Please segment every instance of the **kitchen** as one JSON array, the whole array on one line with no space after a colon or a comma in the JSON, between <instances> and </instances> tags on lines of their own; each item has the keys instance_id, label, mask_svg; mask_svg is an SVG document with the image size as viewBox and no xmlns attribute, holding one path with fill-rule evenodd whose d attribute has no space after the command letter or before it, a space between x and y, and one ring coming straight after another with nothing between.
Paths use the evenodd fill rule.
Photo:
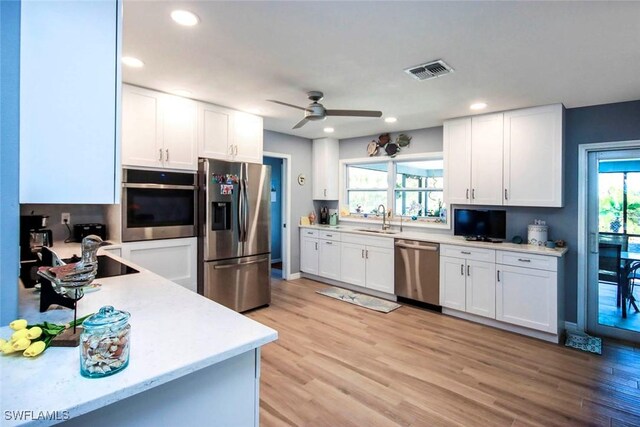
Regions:
<instances>
[{"instance_id":1,"label":"kitchen","mask_svg":"<svg viewBox=\"0 0 640 427\"><path fill-rule=\"evenodd\" d=\"M561 70L563 88L545 89L545 77L530 77L526 96L508 96L523 88L508 80L478 92L470 90L440 107L427 106L418 119L414 113L421 96L462 91L459 80L480 63L466 64L460 54L433 52L416 44L390 65L374 70L378 58L369 42L367 49L357 54L358 36L344 45L378 84L349 81L355 88L333 88L329 71L353 76L354 70L335 58L335 72L323 61L319 68L302 67L310 52L304 52L302 41L289 36L305 29L311 16L329 24L336 15L320 4L196 5L179 6L194 11L199 21L191 28L177 25L169 17L176 5L124 2L123 45L113 46L108 41L121 33L101 22L115 36L88 34L74 64L60 64L66 44L52 39L47 47L49 55L27 56L29 46L40 46L44 40L22 36L21 82L39 82L20 91L20 198L12 204L5 197L11 171L5 152L11 148L3 132L3 275L17 264L8 256L18 244L19 215L48 215L54 252L70 234L60 216L70 213L69 225L106 223L107 238L115 243L105 248L124 261L190 290L182 295L185 304L198 304L198 240L195 236L125 242L122 186L128 169L197 174L200 158L261 164L263 151L291 155L289 280L272 282L271 305L247 313L236 320L241 323L249 317L278 331L278 341L262 348L261 414L265 426L280 422L295 424L385 425L395 415L395 423L419 425L438 420L441 423L471 423L448 405L460 398L470 399L465 390L479 390L483 397L468 402L469 413L481 414L488 423L509 424L515 419L551 423L559 404L584 400L584 389L564 395L560 401L541 401L527 389L515 387L499 395L507 409L497 409L486 402L495 397L481 387L488 375L500 377L499 373L474 370L464 354L483 346L512 349L501 361L480 351L476 364L507 364L511 368L506 378L518 379L530 372L514 360L526 356L530 365L538 359L554 367L538 367L542 381L535 383L543 394L547 377L569 368L559 358L580 366L573 371L593 372L611 362L610 357L629 354L628 348L605 342L604 357L591 356L543 342L559 343L563 331L580 321L580 283L577 281L579 236L576 228L578 157L574 154L579 143L638 140L636 77L623 71L633 68L617 65L619 76L604 84L601 95L578 96L585 86L571 86L572 65ZM325 283L395 301L396 239L439 244L439 258L452 258L451 267L467 282L458 282L441 315L406 305L384 316L315 294ZM521 315L530 305L502 306L501 318L496 279L470 300L467 268L485 267L487 277L511 271L526 258L550 291L542 307L536 306L525 326ZM480 132L502 133L515 116L540 106L560 106L545 116L554 125L542 151L501 153L505 139L499 149L473 137ZM468 242L456 235L456 209L506 211L506 222L492 238L505 243ZM326 108L382 109L382 119L329 117L291 130L304 113L270 102L269 98L299 107L307 104L305 91L324 89ZM466 13L514 14L521 19L552 19L528 6L431 5L446 20ZM511 242L516 235L527 241L528 228L537 218L549 223L549 238L565 241L569 248L532 247ZM249 68L232 66L250 61L266 72L283 67L279 52L297 53L284 84L277 79L253 85ZM571 406L568 422L598 422L619 417L634 424L635 408L599 413L587 399L586 410ZM408 164L439 160L441 168L430 168L428 183L442 175L444 187L394 188L398 174L410 181L419 174ZM415 81L402 70L441 56L455 72L425 81ZM443 192L445 210L427 212L396 200L412 200L414 192ZM384 166L383 186L374 189L345 185L350 172L374 175ZM342 15L380 17L390 13L389 5L341 5ZM338 213L338 228L299 225L313 210L319 220L323 206ZM531 182L532 170L542 169L528 194L539 198L551 194L553 201L512 203L508 196ZM16 289L2 288L3 326L17 317ZM322 53L332 58L332 48L344 34L372 34L358 23L360 31L339 29L318 47ZM387 156L382 135L391 134L391 146L402 133L412 138L394 157ZM635 5L619 5L610 12L612 22L626 22ZM546 10L558 17L553 30L570 13L578 13L569 4ZM120 56L139 56L143 67L120 69ZM313 258L305 248L335 247L324 259L321 252L314 258L322 272L313 268ZM91 298L102 299L108 292L107 280L104 288L78 302L95 311ZM215 182L238 194L234 180L245 172L219 173L232 182ZM578 14L587 22L591 14L608 13L596 4L590 9L583 4ZM222 219L214 223L226 229L225 216L237 225L239 215L229 214L225 205L218 210ZM517 405L514 398L523 396L543 415L537 415ZM416 355L404 347L416 347L420 358L432 356L435 365L409 361ZM80 97L61 97L56 88L75 87ZM447 364L445 354L435 349L455 350L461 358ZM14 243L5 235L7 217L13 218ZM214 22L223 29L214 38L203 36ZM431 398L404 398L405 393L434 392ZM488 110L469 110L470 102L486 101ZM411 374L396 384L390 379L401 370ZM611 40L590 41L604 53ZM453 391L449 397L434 390L434 383ZM605 384L621 377L596 378L590 384ZM269 20L283 24L268 37ZM379 152L367 157L367 147L373 140ZM375 193L370 204L358 198L364 192ZM62 349L48 349L40 358L59 355ZM49 141L50 135L66 135L44 145L25 141ZM101 138L85 144L87 129ZM200 86L196 83L202 74L216 75ZM57 99L56 103L28 103L29 99ZM23 32L30 16L23 1ZM234 100L232 86L247 83ZM397 81L395 90L383 85L381 79ZM585 37L584 27L576 24L575 37ZM476 187L478 203L466 201ZM330 410L341 404L354 414ZM613 36L620 46L628 46L620 34ZM49 171L37 171L32 165L49 165ZM429 5L412 6L427 15ZM399 103L393 91L407 91ZM382 218L390 220L391 229L383 230ZM175 95L175 89L190 90L192 94ZM149 35L157 37L157 46L152 49ZM488 188L493 192L486 197L477 189ZM439 286L442 286L443 265L440 261ZM413 10L404 4L403 19ZM77 358L66 373L73 376ZM446 205L447 198L463 198ZM191 65L202 58L199 70ZM526 163L526 156L534 156L532 164ZM494 116L481 124L478 118Z\"/></svg>"}]
</instances>

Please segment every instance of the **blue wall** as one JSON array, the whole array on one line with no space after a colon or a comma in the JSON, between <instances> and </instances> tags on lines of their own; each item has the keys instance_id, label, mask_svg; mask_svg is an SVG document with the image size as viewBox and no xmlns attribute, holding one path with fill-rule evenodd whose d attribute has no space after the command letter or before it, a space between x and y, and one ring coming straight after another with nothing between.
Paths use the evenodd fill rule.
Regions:
<instances>
[{"instance_id":1,"label":"blue wall","mask_svg":"<svg viewBox=\"0 0 640 427\"><path fill-rule=\"evenodd\" d=\"M2 35L0 49L0 192L2 201L0 205L0 324L6 324L17 317L19 249L19 200L18 196L19 168L20 66L20 1L0 1L0 30Z\"/></svg>"},{"instance_id":2,"label":"blue wall","mask_svg":"<svg viewBox=\"0 0 640 427\"><path fill-rule=\"evenodd\" d=\"M271 202L271 256L272 260L276 260L281 259L282 237L282 225L281 227L282 218L282 159L276 158L265 157L263 163L267 165L271 166L271 188L276 190L276 200Z\"/></svg>"}]
</instances>

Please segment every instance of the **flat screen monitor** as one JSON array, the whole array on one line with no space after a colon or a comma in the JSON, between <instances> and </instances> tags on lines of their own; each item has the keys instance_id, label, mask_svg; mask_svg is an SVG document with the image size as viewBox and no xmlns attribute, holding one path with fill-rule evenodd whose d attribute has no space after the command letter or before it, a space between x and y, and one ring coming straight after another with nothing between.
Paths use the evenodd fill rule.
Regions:
<instances>
[{"instance_id":1,"label":"flat screen monitor","mask_svg":"<svg viewBox=\"0 0 640 427\"><path fill-rule=\"evenodd\" d=\"M490 239L506 239L506 211L502 210L482 210L460 209L455 209L454 214L454 234L460 236Z\"/></svg>"}]
</instances>

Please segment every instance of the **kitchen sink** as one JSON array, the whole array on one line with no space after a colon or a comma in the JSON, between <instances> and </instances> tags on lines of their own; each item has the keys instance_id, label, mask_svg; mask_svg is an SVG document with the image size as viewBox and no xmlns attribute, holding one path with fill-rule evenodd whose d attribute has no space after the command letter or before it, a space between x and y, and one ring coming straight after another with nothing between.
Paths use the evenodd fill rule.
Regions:
<instances>
[{"instance_id":1,"label":"kitchen sink","mask_svg":"<svg viewBox=\"0 0 640 427\"><path fill-rule=\"evenodd\" d=\"M383 234L396 234L400 232L398 231L391 230L371 229L357 229L356 231L366 232L370 233Z\"/></svg>"}]
</instances>

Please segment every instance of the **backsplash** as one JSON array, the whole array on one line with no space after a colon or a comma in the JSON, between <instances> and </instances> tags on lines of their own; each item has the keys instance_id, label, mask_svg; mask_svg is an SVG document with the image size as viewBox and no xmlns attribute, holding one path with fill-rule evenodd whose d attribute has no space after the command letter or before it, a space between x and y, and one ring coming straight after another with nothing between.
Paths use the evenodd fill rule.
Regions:
<instances>
[{"instance_id":1,"label":"backsplash","mask_svg":"<svg viewBox=\"0 0 640 427\"><path fill-rule=\"evenodd\" d=\"M72 222L68 225L73 229L73 224L88 223L105 223L105 205L52 204L22 204L20 207L20 215L28 215L32 214L49 216L49 223L48 228L52 230L54 242L67 239L69 235L67 228L61 222L61 213L70 213Z\"/></svg>"}]
</instances>

